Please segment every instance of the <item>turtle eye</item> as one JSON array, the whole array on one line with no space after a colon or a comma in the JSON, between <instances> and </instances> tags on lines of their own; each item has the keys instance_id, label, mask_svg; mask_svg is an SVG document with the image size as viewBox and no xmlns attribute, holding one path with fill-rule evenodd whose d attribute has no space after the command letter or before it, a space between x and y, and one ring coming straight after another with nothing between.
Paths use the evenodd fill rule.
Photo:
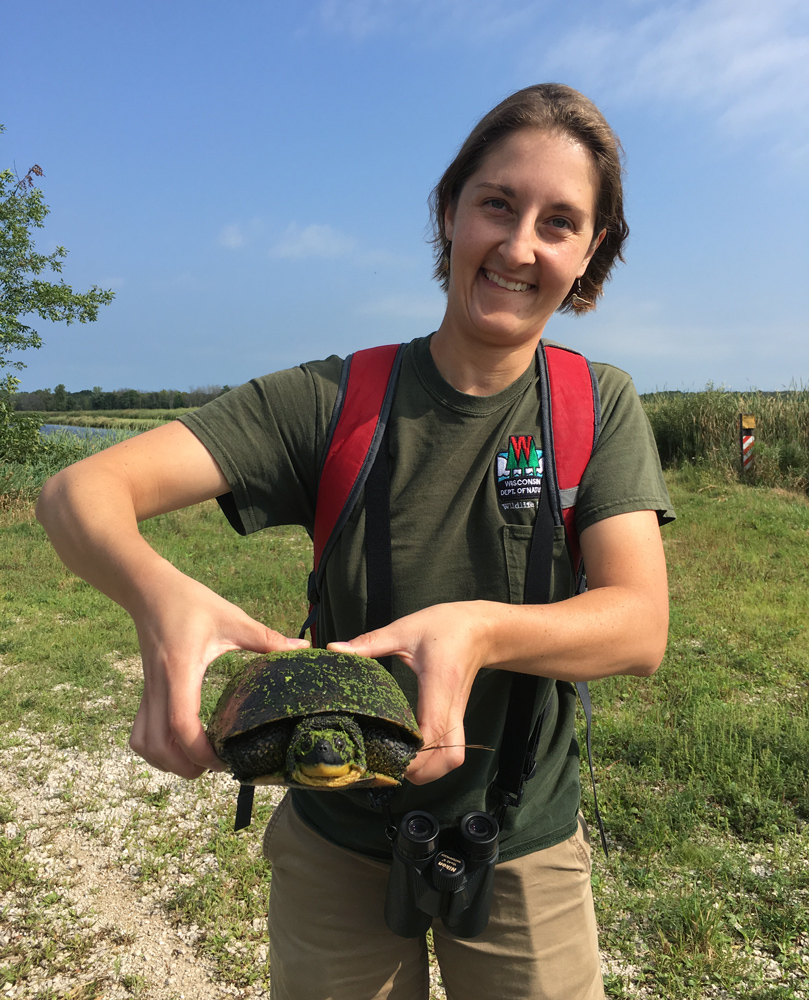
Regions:
<instances>
[{"instance_id":1,"label":"turtle eye","mask_svg":"<svg viewBox=\"0 0 809 1000\"><path fill-rule=\"evenodd\" d=\"M336 736L332 742L335 750L343 750L346 746L346 741L342 737Z\"/></svg>"}]
</instances>

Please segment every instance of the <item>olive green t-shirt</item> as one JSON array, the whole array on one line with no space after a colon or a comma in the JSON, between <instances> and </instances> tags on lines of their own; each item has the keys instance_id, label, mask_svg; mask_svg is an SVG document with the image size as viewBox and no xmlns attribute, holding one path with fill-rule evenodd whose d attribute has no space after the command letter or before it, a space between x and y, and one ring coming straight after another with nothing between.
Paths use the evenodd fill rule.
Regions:
<instances>
[{"instance_id":1,"label":"olive green t-shirt","mask_svg":"<svg viewBox=\"0 0 809 1000\"><path fill-rule=\"evenodd\" d=\"M419 338L406 348L389 425L394 619L439 603L480 599L506 603L522 602L529 547L542 479L540 399L536 362L509 387L491 396L470 396L456 390L441 377L430 355L429 338ZM232 494L219 500L235 528L246 533L281 524L298 524L313 532L318 476L343 360L332 357L250 381L182 419L210 450L231 486ZM652 433L628 374L610 366L595 364L601 403L601 431L580 486L575 517L579 531L604 518L636 510L655 509L661 523L673 518ZM538 750L536 775L526 784L522 806L509 809L500 840L502 861L558 843L574 834L580 795L578 750L574 730L576 695L573 684L542 679L534 708L535 718L550 699ZM416 808L433 813L444 828L453 825L466 811L496 807L492 792L511 681L510 672L484 668L474 681L465 718L465 742L494 749L467 749L464 765L427 786L404 783L391 804L396 816ZM366 585L364 546L364 504L361 498L336 542L326 566L318 623L318 643L349 639L365 631ZM381 813L373 807L366 791L311 792L294 790L296 809L323 835L342 846L382 858L391 858ZM575 585L560 527L554 547L553 600L571 597ZM396 659L393 673L416 708L416 676Z\"/></svg>"}]
</instances>

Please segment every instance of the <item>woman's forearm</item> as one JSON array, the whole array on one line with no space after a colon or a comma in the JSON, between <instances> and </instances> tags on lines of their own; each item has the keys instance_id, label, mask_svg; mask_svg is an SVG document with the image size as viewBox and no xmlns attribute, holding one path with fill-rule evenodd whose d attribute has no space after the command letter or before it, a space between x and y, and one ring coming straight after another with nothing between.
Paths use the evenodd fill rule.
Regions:
<instances>
[{"instance_id":1,"label":"woman's forearm","mask_svg":"<svg viewBox=\"0 0 809 1000\"><path fill-rule=\"evenodd\" d=\"M657 670L665 651L668 628L668 590L665 560L656 514L652 511L639 511L602 520L582 533L580 541L591 589L585 593L548 606L495 605L482 607L487 665L534 673L558 679L585 680L622 673L646 676Z\"/></svg>"},{"instance_id":2,"label":"woman's forearm","mask_svg":"<svg viewBox=\"0 0 809 1000\"><path fill-rule=\"evenodd\" d=\"M140 535L132 497L125 482L108 471L82 468L80 464L66 469L46 483L37 502L36 515L46 531L58 555L69 569L133 613L154 576L170 572L172 568Z\"/></svg>"},{"instance_id":3,"label":"woman's forearm","mask_svg":"<svg viewBox=\"0 0 809 1000\"><path fill-rule=\"evenodd\" d=\"M173 422L118 444L59 472L44 485L35 512L66 566L133 614L158 579L180 573L150 547L138 531L138 522L163 512L192 504L227 491L229 487L216 462L201 443L183 424Z\"/></svg>"},{"instance_id":4,"label":"woman's forearm","mask_svg":"<svg viewBox=\"0 0 809 1000\"><path fill-rule=\"evenodd\" d=\"M617 674L651 675L658 667L665 651L668 625L667 604L647 598L636 590L614 586L593 590L568 600L548 605L507 605L490 602L475 602L485 666L520 671L563 680L589 680Z\"/></svg>"}]
</instances>

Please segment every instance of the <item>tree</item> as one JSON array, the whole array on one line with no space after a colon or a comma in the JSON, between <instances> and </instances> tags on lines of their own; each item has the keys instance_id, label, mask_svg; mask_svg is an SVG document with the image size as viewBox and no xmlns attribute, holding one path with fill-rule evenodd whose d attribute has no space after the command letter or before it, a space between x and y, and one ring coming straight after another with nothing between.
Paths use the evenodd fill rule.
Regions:
<instances>
[{"instance_id":1,"label":"tree","mask_svg":"<svg viewBox=\"0 0 809 1000\"><path fill-rule=\"evenodd\" d=\"M63 411L67 409L67 392L64 384L60 384L55 387L53 394L53 408L57 411Z\"/></svg>"},{"instance_id":2,"label":"tree","mask_svg":"<svg viewBox=\"0 0 809 1000\"><path fill-rule=\"evenodd\" d=\"M42 339L36 330L25 321L35 315L48 321L68 323L96 321L100 307L113 301L114 292L93 286L86 293L77 293L62 280L56 283L44 280L39 276L49 271L59 274L67 251L61 246L49 255L36 252L32 231L43 226L49 209L34 179L43 176L42 167L35 165L20 179L12 169L0 170L0 457L20 461L28 443L32 455L40 448L38 428L34 420L13 414L13 395L19 385L19 379L3 369L23 369L25 362L10 359L10 352L42 347ZM0 133L6 130L0 124Z\"/></svg>"}]
</instances>

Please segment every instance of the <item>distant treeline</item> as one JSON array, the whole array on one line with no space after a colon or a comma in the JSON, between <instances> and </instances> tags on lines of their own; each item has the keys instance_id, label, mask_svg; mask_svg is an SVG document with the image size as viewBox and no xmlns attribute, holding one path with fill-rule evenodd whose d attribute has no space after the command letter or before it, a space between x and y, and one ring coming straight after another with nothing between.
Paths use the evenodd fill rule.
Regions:
<instances>
[{"instance_id":1,"label":"distant treeline","mask_svg":"<svg viewBox=\"0 0 809 1000\"><path fill-rule=\"evenodd\" d=\"M128 388L107 391L99 387L69 393L61 383L53 389L40 389L30 392L16 392L13 397L15 410L46 412L104 410L155 409L167 410L200 406L228 391L230 386L209 385L190 389L186 392L173 389L144 392Z\"/></svg>"},{"instance_id":2,"label":"distant treeline","mask_svg":"<svg viewBox=\"0 0 809 1000\"><path fill-rule=\"evenodd\" d=\"M710 386L699 392L669 391L644 394L641 398L652 427L663 466L706 465L731 478L738 478L740 466L739 415L748 413L756 418L754 464L743 476L745 482L809 492L809 388L775 392L758 391L736 392ZM107 393L99 388L69 393L62 384L52 391L18 392L13 398L19 411L37 411L46 422L140 432L179 416L185 409L199 406L230 390L228 386L204 386L184 392L172 389L146 393L124 388Z\"/></svg>"}]
</instances>

